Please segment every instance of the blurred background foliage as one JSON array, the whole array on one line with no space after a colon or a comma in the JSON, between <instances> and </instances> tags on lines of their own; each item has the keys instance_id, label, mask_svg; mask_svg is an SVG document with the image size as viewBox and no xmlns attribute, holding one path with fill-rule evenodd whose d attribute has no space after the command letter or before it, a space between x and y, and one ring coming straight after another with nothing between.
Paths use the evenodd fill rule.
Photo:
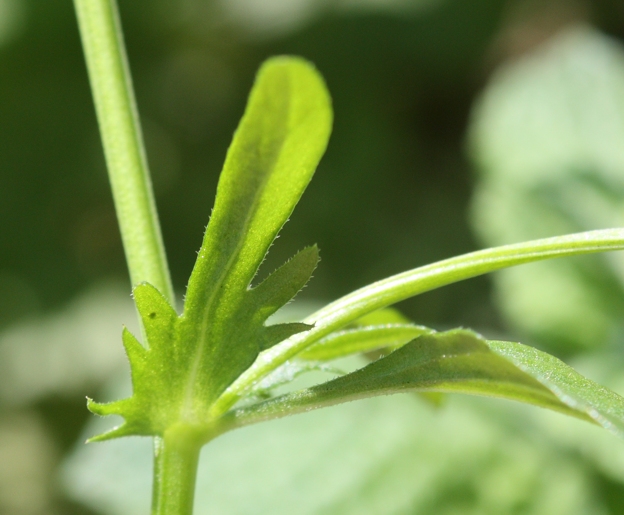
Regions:
<instances>
[{"instance_id":1,"label":"blurred background foliage","mask_svg":"<svg viewBox=\"0 0 624 515\"><path fill-rule=\"evenodd\" d=\"M261 271L264 275L306 244L319 243L324 261L294 307L324 302L386 275L481 247L566 232L624 225L624 4L619 0L178 0L120 0L120 8L168 255L177 292L181 297L207 222L222 161L259 63L271 54L299 54L313 61L324 75L334 99L335 127L328 151L310 187ZM86 446L80 443L102 423L86 413L83 396L114 398L127 390L127 368L120 341L121 324L136 325L125 267L71 1L0 0L0 505L0 513L10 515L69 514L125 515L149 512L150 442L135 438ZM366 401L241 430L212 443L204 450L197 494L197 513L232 514L619 514L624 512L624 443L586 424L518 405L453 397L439 410L408 396ZM531 265L456 285L404 302L400 307L414 321L442 329L464 324L492 337L516 339L556 353L591 377L624 393L624 263L620 254Z\"/></svg>"}]
</instances>

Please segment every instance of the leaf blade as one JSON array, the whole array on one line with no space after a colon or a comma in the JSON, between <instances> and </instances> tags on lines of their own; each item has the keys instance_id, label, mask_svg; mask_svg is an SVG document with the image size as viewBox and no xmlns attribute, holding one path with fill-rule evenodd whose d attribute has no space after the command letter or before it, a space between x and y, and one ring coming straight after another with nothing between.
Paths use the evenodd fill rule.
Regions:
<instances>
[{"instance_id":1,"label":"leaf blade","mask_svg":"<svg viewBox=\"0 0 624 515\"><path fill-rule=\"evenodd\" d=\"M197 342L189 376L186 397L191 398L193 390L209 392L202 403L204 409L255 360L261 349L278 342L263 335L265 317L276 310L275 301L287 302L297 291L290 291L288 300L275 295L263 299L261 293L269 289L272 283L279 283L284 270L290 273L296 287L303 287L318 259L315 248L301 253L255 289L249 290L250 284L276 235L287 220L311 178L324 151L329 137L332 117L330 97L322 79L313 66L301 59L289 57L269 59L260 69L245 112L228 153L219 183L214 210L189 282L180 331L184 340ZM256 304L263 300L271 303L269 307ZM269 329L272 335L279 334L279 329Z\"/></svg>"},{"instance_id":2,"label":"leaf blade","mask_svg":"<svg viewBox=\"0 0 624 515\"><path fill-rule=\"evenodd\" d=\"M320 76L310 64L300 59L287 57L269 59L261 68L251 93L246 110L229 149L219 182L215 204L198 258L189 281L185 309L188 313L205 310L210 291L216 291L221 281L228 287L247 288L275 237L290 215L310 180L327 145L332 119L329 95Z\"/></svg>"},{"instance_id":3,"label":"leaf blade","mask_svg":"<svg viewBox=\"0 0 624 515\"><path fill-rule=\"evenodd\" d=\"M248 407L230 412L230 416L239 426L372 396L412 391L419 392L465 393L510 399L554 410L596 423L619 435L624 437L624 398L582 376L556 358L535 349L513 342L488 342L470 330L459 330L423 335L389 355L361 369L323 384Z\"/></svg>"},{"instance_id":4,"label":"leaf blade","mask_svg":"<svg viewBox=\"0 0 624 515\"><path fill-rule=\"evenodd\" d=\"M251 290L247 296L250 309L261 307L258 311L258 316L265 320L294 298L299 291L307 284L318 264L320 258L318 248L315 244L314 246L303 249Z\"/></svg>"},{"instance_id":5,"label":"leaf blade","mask_svg":"<svg viewBox=\"0 0 624 515\"><path fill-rule=\"evenodd\" d=\"M566 398L567 402L576 409L587 412L598 424L620 435L624 435L624 406L620 405L621 397L612 391L591 381L575 371L553 356L532 347L513 342L489 341L489 345L492 350L510 361L520 369L532 375L549 388L557 391L559 396Z\"/></svg>"}]
</instances>

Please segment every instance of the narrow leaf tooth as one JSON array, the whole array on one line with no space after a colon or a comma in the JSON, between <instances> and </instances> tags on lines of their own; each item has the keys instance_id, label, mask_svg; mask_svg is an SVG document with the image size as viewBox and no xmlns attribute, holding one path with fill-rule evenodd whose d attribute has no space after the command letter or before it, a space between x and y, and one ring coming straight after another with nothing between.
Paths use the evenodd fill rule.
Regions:
<instances>
[{"instance_id":1,"label":"narrow leaf tooth","mask_svg":"<svg viewBox=\"0 0 624 515\"><path fill-rule=\"evenodd\" d=\"M122 339L124 347L130 363L131 367L140 366L145 361L148 351L128 329L124 325L122 332Z\"/></svg>"},{"instance_id":2,"label":"narrow leaf tooth","mask_svg":"<svg viewBox=\"0 0 624 515\"><path fill-rule=\"evenodd\" d=\"M312 329L312 325L301 323L288 323L284 324L278 324L262 328L261 336L260 351L265 350L282 341L295 334Z\"/></svg>"},{"instance_id":3,"label":"narrow leaf tooth","mask_svg":"<svg viewBox=\"0 0 624 515\"><path fill-rule=\"evenodd\" d=\"M89 398L87 398L87 408L93 413L100 416L117 415L123 416L128 407L128 403L132 398L128 398L108 403L100 403L96 402Z\"/></svg>"},{"instance_id":4,"label":"narrow leaf tooth","mask_svg":"<svg viewBox=\"0 0 624 515\"><path fill-rule=\"evenodd\" d=\"M122 340L130 365L132 379L132 383L135 388L137 383L144 374L147 364L148 351L125 326L122 333Z\"/></svg>"},{"instance_id":5,"label":"narrow leaf tooth","mask_svg":"<svg viewBox=\"0 0 624 515\"><path fill-rule=\"evenodd\" d=\"M263 282L249 291L249 300L256 308L261 307L260 312L265 319L287 303L304 287L311 277L319 261L319 251L317 245L304 248L283 265L266 278Z\"/></svg>"},{"instance_id":6,"label":"narrow leaf tooth","mask_svg":"<svg viewBox=\"0 0 624 515\"><path fill-rule=\"evenodd\" d=\"M106 432L92 437L87 439L86 443L100 442L122 437L136 435L136 434L132 429L130 425L124 422L123 424Z\"/></svg>"}]
</instances>

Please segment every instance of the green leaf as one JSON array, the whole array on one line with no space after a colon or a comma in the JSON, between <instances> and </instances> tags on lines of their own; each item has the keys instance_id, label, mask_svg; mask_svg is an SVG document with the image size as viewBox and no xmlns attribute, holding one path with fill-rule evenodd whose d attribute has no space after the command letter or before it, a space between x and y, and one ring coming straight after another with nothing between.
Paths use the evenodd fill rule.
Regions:
<instances>
[{"instance_id":1,"label":"green leaf","mask_svg":"<svg viewBox=\"0 0 624 515\"><path fill-rule=\"evenodd\" d=\"M347 330L337 331L322 339L297 355L297 359L287 363L283 366L305 360L327 361L344 357L357 353L364 353L367 359L374 361L393 351L421 335L435 331L429 328L414 324L397 309L391 307L378 310L363 316L351 324ZM418 397L437 408L444 403L444 394L436 392L417 392ZM274 373L265 378L262 383L281 369L277 369ZM345 375L340 372L339 376Z\"/></svg>"},{"instance_id":2,"label":"green leaf","mask_svg":"<svg viewBox=\"0 0 624 515\"><path fill-rule=\"evenodd\" d=\"M624 435L624 398L582 376L556 358L533 348L510 342L488 342L473 332L461 329L446 332L423 335L387 356L357 371L317 386L232 412L231 416L238 426L372 396L412 391L425 391L472 394L510 399L554 410L596 423L617 434Z\"/></svg>"},{"instance_id":3,"label":"green leaf","mask_svg":"<svg viewBox=\"0 0 624 515\"><path fill-rule=\"evenodd\" d=\"M351 323L348 329L335 332L317 342L301 353L293 360L288 361L257 383L246 396L246 400L260 397L269 398L277 387L288 383L304 373L320 371L343 377L346 372L323 363L353 355L364 353L366 358L371 361L376 360L423 334L436 332L429 328L413 324L401 312L394 308L385 308L364 316ZM441 405L442 395L430 392L418 394L428 402L437 406Z\"/></svg>"},{"instance_id":4,"label":"green leaf","mask_svg":"<svg viewBox=\"0 0 624 515\"><path fill-rule=\"evenodd\" d=\"M278 271L276 278L268 278L257 293L249 292L249 287L271 244L290 215L310 180L325 149L331 128L330 99L321 78L311 65L299 59L283 57L269 60L259 71L247 108L227 155L219 183L214 209L188 286L184 312L180 330L186 340L197 342L188 394L196 390L201 392L207 402L201 402L202 408L213 400L254 361L259 351L276 342L274 334L267 338L263 337L263 323L274 310L273 302L286 303L309 278L316 264L315 248L303 253L304 259L293 259L293 264ZM275 286L283 287L289 280L291 284L286 298L275 297ZM270 308L253 303L256 295L269 297ZM292 326L292 333L302 329Z\"/></svg>"},{"instance_id":5,"label":"green leaf","mask_svg":"<svg viewBox=\"0 0 624 515\"><path fill-rule=\"evenodd\" d=\"M258 383L254 387L245 398L248 404L262 400L272 398L277 396L276 392L280 388L288 385L292 386L294 380L303 375L312 373L316 373L316 376L322 375L323 379L307 384L313 384L328 380L332 375L332 378L345 375L345 371L328 364L316 361L295 360L288 362ZM290 387L290 391L297 389Z\"/></svg>"},{"instance_id":6,"label":"green leaf","mask_svg":"<svg viewBox=\"0 0 624 515\"><path fill-rule=\"evenodd\" d=\"M188 285L183 315L179 316L155 288L143 283L134 289L135 301L145 328L147 341L144 349L130 333L124 333L124 343L131 363L134 393L131 398L108 404L88 403L91 410L101 415L116 414L123 416L126 422L119 428L98 438L102 439L127 434L145 434L162 435L166 429L178 424L185 424L201 432L212 423L207 410L228 385L254 362L259 352L294 334L312 328L310 324L296 323L265 326L266 319L293 298L309 279L318 262L318 249L314 246L305 249L254 288L251 284L271 244L290 215L311 178L326 146L331 129L332 114L329 96L322 79L311 64L291 56L269 59L259 70L246 110L229 149L218 186L214 209Z\"/></svg>"},{"instance_id":7,"label":"green leaf","mask_svg":"<svg viewBox=\"0 0 624 515\"><path fill-rule=\"evenodd\" d=\"M301 251L252 290L246 295L247 308L256 312L256 317L264 321L291 300L305 285L316 267L319 260L318 249L315 245ZM294 324L281 324L285 326ZM311 326L306 326L307 330Z\"/></svg>"}]
</instances>

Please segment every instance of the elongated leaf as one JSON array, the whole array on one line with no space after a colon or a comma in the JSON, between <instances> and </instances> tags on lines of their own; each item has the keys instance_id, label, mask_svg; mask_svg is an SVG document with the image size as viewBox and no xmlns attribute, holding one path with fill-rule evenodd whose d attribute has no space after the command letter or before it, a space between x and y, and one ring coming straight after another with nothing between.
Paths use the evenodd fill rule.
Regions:
<instances>
[{"instance_id":1,"label":"elongated leaf","mask_svg":"<svg viewBox=\"0 0 624 515\"><path fill-rule=\"evenodd\" d=\"M281 387L293 382L296 378L309 373L323 373L326 381L331 377L337 377L345 375L345 371L328 364L316 361L294 360L287 363L259 382L247 396L247 400L264 400L278 396L274 393Z\"/></svg>"},{"instance_id":2,"label":"elongated leaf","mask_svg":"<svg viewBox=\"0 0 624 515\"><path fill-rule=\"evenodd\" d=\"M321 339L296 356L299 359L324 361L336 359L356 353L364 353L372 351L389 352L417 337L432 330L423 326L417 326L394 307L387 307L367 314L348 324L344 330L337 331Z\"/></svg>"},{"instance_id":3,"label":"elongated leaf","mask_svg":"<svg viewBox=\"0 0 624 515\"><path fill-rule=\"evenodd\" d=\"M304 249L255 288L250 285L271 244L290 215L311 178L326 146L331 128L332 115L329 96L321 77L310 64L298 58L282 57L268 60L260 69L244 115L228 152L217 190L215 205L188 287L183 314L179 317L155 288L144 283L134 290L135 300L144 325L147 341L144 349L129 332L123 337L132 368L134 392L131 398L105 405L90 402L89 407L98 414L119 414L127 420L120 428L101 437L106 438L128 434L162 434L165 429L176 423L191 424L200 430L210 422L208 408L224 389L254 362L259 352L297 333L311 328L311 324L297 323L264 326L267 318L292 299L309 279L319 260L317 247Z\"/></svg>"},{"instance_id":4,"label":"elongated leaf","mask_svg":"<svg viewBox=\"0 0 624 515\"><path fill-rule=\"evenodd\" d=\"M309 347L297 356L293 363L305 360L328 361L348 356L357 353L365 353L366 358L374 361L400 347L419 336L436 331L424 326L415 325L397 309L391 307L381 309L363 316L351 324L348 329L333 333ZM417 392L420 398L437 407L442 405L444 400L444 394L437 392ZM260 384L273 375L280 372L278 368L274 373L265 378Z\"/></svg>"},{"instance_id":5,"label":"elongated leaf","mask_svg":"<svg viewBox=\"0 0 624 515\"><path fill-rule=\"evenodd\" d=\"M233 412L231 416L241 425L367 397L412 391L457 392L510 399L554 410L599 424L615 433L624 436L624 398L582 376L556 358L532 348L517 343L503 342L488 342L473 332L460 329L447 332L423 335L387 356L357 371L315 387L290 394Z\"/></svg>"},{"instance_id":6,"label":"elongated leaf","mask_svg":"<svg viewBox=\"0 0 624 515\"><path fill-rule=\"evenodd\" d=\"M327 361L345 357L357 353L364 353L368 359L375 360L397 349L421 335L436 332L426 327L408 323L397 323L398 319L404 322L408 320L397 310L390 308L386 308L365 316L357 320L355 324L360 327L335 332L309 347L297 356L296 362L303 360ZM436 407L442 405L445 396L438 392L417 392L418 396ZM381 322L389 320L395 322L382 325L358 325L365 322ZM281 370L277 369L274 374Z\"/></svg>"},{"instance_id":7,"label":"elongated leaf","mask_svg":"<svg viewBox=\"0 0 624 515\"><path fill-rule=\"evenodd\" d=\"M220 179L214 208L197 261L189 281L184 312L180 330L185 340L196 342L192 367L195 371L189 379L189 391L200 391L209 403L253 362L261 348L276 342L274 338L268 340L260 336L267 313L263 306L255 305L249 286L275 237L290 215L310 180L325 149L331 128L330 99L321 78L307 62L292 58L274 58L265 63L259 72L246 110L228 153ZM298 266L286 266L280 273L279 283L291 282L290 297L280 299L281 304L287 302L309 278L317 262L313 249L311 259L294 261ZM290 333L301 331L300 325ZM289 336L285 330L280 337Z\"/></svg>"}]
</instances>

